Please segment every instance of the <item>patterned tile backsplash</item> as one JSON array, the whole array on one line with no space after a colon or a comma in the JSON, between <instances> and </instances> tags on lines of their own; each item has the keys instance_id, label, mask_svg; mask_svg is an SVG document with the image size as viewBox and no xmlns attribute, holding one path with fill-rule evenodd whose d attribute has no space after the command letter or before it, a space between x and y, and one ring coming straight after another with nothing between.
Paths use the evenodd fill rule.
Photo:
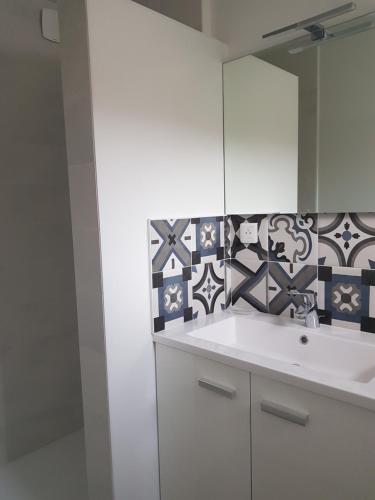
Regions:
<instances>
[{"instance_id":1,"label":"patterned tile backsplash","mask_svg":"<svg viewBox=\"0 0 375 500\"><path fill-rule=\"evenodd\" d=\"M193 315L192 300L192 289L191 285L192 273L192 267L185 267L183 268L153 273L152 278L152 297L153 327L155 332L170 328L192 319Z\"/></svg>"},{"instance_id":2,"label":"patterned tile backsplash","mask_svg":"<svg viewBox=\"0 0 375 500\"><path fill-rule=\"evenodd\" d=\"M218 261L224 259L224 216L218 217L207 217L191 219L192 243L192 265Z\"/></svg>"},{"instance_id":3,"label":"patterned tile backsplash","mask_svg":"<svg viewBox=\"0 0 375 500\"><path fill-rule=\"evenodd\" d=\"M318 305L321 316L321 322L331 325L349 327L364 331L375 332L375 271L363 269L345 267L333 267L319 266Z\"/></svg>"},{"instance_id":4,"label":"patterned tile backsplash","mask_svg":"<svg viewBox=\"0 0 375 500\"><path fill-rule=\"evenodd\" d=\"M298 264L311 264L313 265L317 263L318 248L317 217L315 214L300 215L283 215L277 214L269 217L268 233L269 253L269 260L280 262L288 262Z\"/></svg>"},{"instance_id":5,"label":"patterned tile backsplash","mask_svg":"<svg viewBox=\"0 0 375 500\"><path fill-rule=\"evenodd\" d=\"M182 219L176 220L171 219L167 220L155 220L150 222L150 252L152 260L152 273L170 269L177 269L182 267L191 265L191 227L189 219Z\"/></svg>"},{"instance_id":6,"label":"patterned tile backsplash","mask_svg":"<svg viewBox=\"0 0 375 500\"><path fill-rule=\"evenodd\" d=\"M323 265L345 267L352 267L366 269L375 269L375 213L369 214L328 214L319 216L319 264Z\"/></svg>"},{"instance_id":7,"label":"patterned tile backsplash","mask_svg":"<svg viewBox=\"0 0 375 500\"><path fill-rule=\"evenodd\" d=\"M149 221L149 242L152 278L152 302L153 328L155 332L165 330L194 319L221 312L231 305L236 309L261 311L293 318L301 299L290 297L287 292L292 289L317 293L319 314L322 323L375 333L375 214L352 214L257 214L157 220ZM258 243L244 244L240 241L240 224L245 221L257 223Z\"/></svg>"},{"instance_id":8,"label":"patterned tile backsplash","mask_svg":"<svg viewBox=\"0 0 375 500\"><path fill-rule=\"evenodd\" d=\"M313 265L306 265L287 263L269 262L268 289L269 313L279 315L287 315L294 318L294 310L300 305L301 299L297 297L290 297L287 292L295 288L301 292L317 292L317 267Z\"/></svg>"},{"instance_id":9,"label":"patterned tile backsplash","mask_svg":"<svg viewBox=\"0 0 375 500\"><path fill-rule=\"evenodd\" d=\"M225 289L224 285L225 279L225 264L223 260L220 261L207 263L203 265L192 266L192 279L193 301L193 319L213 313L222 312L225 308Z\"/></svg>"},{"instance_id":10,"label":"patterned tile backsplash","mask_svg":"<svg viewBox=\"0 0 375 500\"><path fill-rule=\"evenodd\" d=\"M231 296L232 304L241 309L252 309L264 312L268 312L267 300L267 289L268 267L267 262L261 261L257 261L232 259L230 262L231 276Z\"/></svg>"},{"instance_id":11,"label":"patterned tile backsplash","mask_svg":"<svg viewBox=\"0 0 375 500\"><path fill-rule=\"evenodd\" d=\"M227 307L226 303L224 245L225 239L224 216L187 219L176 219L154 220L149 221L149 253L151 262L152 278L152 303L153 331L157 332L170 329L183 323L206 315L221 312Z\"/></svg>"}]
</instances>

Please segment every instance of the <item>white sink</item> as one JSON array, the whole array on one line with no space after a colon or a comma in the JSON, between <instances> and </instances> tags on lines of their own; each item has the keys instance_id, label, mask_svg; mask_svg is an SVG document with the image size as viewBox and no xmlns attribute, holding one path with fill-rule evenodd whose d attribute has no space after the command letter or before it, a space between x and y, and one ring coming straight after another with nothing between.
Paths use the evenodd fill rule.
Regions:
<instances>
[{"instance_id":1,"label":"white sink","mask_svg":"<svg viewBox=\"0 0 375 500\"><path fill-rule=\"evenodd\" d=\"M366 384L375 378L375 335L343 329L324 327L312 330L291 321L268 315L255 314L246 316L230 315L222 321L217 321L200 328L194 329L186 333L189 337L205 340L267 358L335 377Z\"/></svg>"}]
</instances>

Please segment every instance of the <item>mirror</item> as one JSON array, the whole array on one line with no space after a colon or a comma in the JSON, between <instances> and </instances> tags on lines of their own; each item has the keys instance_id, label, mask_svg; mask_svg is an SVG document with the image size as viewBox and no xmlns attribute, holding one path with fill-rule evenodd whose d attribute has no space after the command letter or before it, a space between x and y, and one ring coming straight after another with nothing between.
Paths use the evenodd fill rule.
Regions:
<instances>
[{"instance_id":1,"label":"mirror","mask_svg":"<svg viewBox=\"0 0 375 500\"><path fill-rule=\"evenodd\" d=\"M238 69L240 65L245 66L250 56L224 64L224 102L226 209L227 213L316 212L361 212L374 211L375 159L375 36L375 13L330 28L335 36L329 40L312 43L310 38L305 37L254 54L258 60L298 78L298 179L291 173L293 160L284 156L288 145L280 140L274 127L279 127L279 132L284 134L283 127L291 132L290 116L295 112L295 106L286 98L285 87L280 87L278 98L265 98L265 87L260 91L253 82L260 79L256 66L248 71ZM268 163L268 170L259 160L259 151L262 147L273 155L272 166ZM296 210L285 210L293 195L293 184L298 184ZM247 105L249 100L257 102L264 107L262 112ZM256 128L258 135L249 134L256 142L256 146L250 141L248 132ZM280 120L275 108L281 110L284 104L284 119ZM262 116L266 119L269 127L262 125ZM252 203L252 194L255 190L257 195ZM263 173L259 175L254 162ZM234 87L241 90L234 95ZM247 97L245 89L252 95Z\"/></svg>"},{"instance_id":2,"label":"mirror","mask_svg":"<svg viewBox=\"0 0 375 500\"><path fill-rule=\"evenodd\" d=\"M292 74L251 55L223 65L224 87L224 123L226 211L233 214L252 213L297 212L298 144L298 78Z\"/></svg>"}]
</instances>

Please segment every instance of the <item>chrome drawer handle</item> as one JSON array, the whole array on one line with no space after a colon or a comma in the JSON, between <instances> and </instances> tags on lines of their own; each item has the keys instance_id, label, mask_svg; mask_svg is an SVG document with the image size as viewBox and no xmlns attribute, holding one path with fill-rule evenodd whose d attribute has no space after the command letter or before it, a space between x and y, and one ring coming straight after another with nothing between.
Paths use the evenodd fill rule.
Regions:
<instances>
[{"instance_id":1,"label":"chrome drawer handle","mask_svg":"<svg viewBox=\"0 0 375 500\"><path fill-rule=\"evenodd\" d=\"M217 383L215 383L203 378L198 380L198 385L203 388L210 390L230 399L234 398L236 394L236 390L232 388L231 388Z\"/></svg>"},{"instance_id":2,"label":"chrome drawer handle","mask_svg":"<svg viewBox=\"0 0 375 500\"><path fill-rule=\"evenodd\" d=\"M283 419L302 426L306 426L309 419L309 413L303 411L292 409L274 402L263 400L261 403L261 409L262 411Z\"/></svg>"}]
</instances>

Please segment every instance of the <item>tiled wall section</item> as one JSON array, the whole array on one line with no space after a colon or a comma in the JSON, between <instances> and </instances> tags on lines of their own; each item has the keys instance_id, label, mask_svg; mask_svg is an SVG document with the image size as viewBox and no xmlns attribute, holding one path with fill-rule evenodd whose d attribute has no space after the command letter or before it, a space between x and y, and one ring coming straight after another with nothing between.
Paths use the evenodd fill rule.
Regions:
<instances>
[{"instance_id":1,"label":"tiled wall section","mask_svg":"<svg viewBox=\"0 0 375 500\"><path fill-rule=\"evenodd\" d=\"M265 215L236 215L187 219L154 220L149 222L149 237L152 278L152 304L153 328L155 332L166 330L187 321L210 314L221 312L230 304L241 310L255 310L293 317L299 300L288 295L288 290L311 291L317 294L320 319L322 323L375 333L375 214L281 214ZM258 243L246 245L242 244L239 237L240 225L243 221L256 222L258 229Z\"/></svg>"},{"instance_id":2,"label":"tiled wall section","mask_svg":"<svg viewBox=\"0 0 375 500\"><path fill-rule=\"evenodd\" d=\"M312 291L317 293L320 319L322 323L375 333L375 214L330 214L278 215L233 215L226 218L226 248L230 258L232 303L235 307L251 309L293 317L298 303L286 293L293 288L303 291ZM239 233L240 224L246 220L257 223L259 240L257 244L244 245L240 242Z\"/></svg>"},{"instance_id":3,"label":"tiled wall section","mask_svg":"<svg viewBox=\"0 0 375 500\"><path fill-rule=\"evenodd\" d=\"M153 327L154 332L162 331L205 315L220 312L225 308L225 293L224 216L187 219L149 220L149 239L152 279L152 305Z\"/></svg>"}]
</instances>

